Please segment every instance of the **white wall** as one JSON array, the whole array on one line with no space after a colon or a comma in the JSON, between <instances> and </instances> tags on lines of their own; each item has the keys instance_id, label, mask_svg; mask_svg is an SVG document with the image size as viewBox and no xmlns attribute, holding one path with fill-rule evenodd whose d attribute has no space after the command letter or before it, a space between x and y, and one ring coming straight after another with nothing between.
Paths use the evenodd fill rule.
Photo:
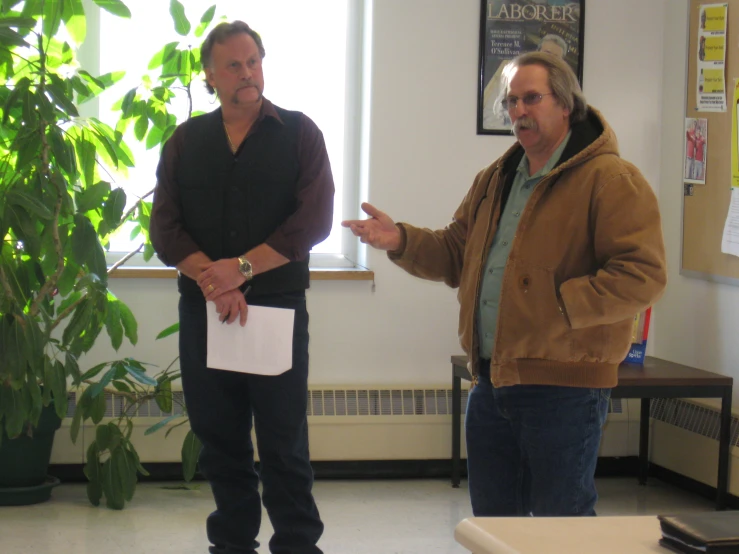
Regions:
<instances>
[{"instance_id":1,"label":"white wall","mask_svg":"<svg viewBox=\"0 0 739 554\"><path fill-rule=\"evenodd\" d=\"M369 181L369 200L398 220L435 228L446 226L478 170L500 156L513 141L511 137L476 136L476 85L478 72L479 0L374 0ZM375 289L367 282L314 282L308 296L311 315L311 381L315 384L449 384L450 355L458 353L456 293L442 285L413 279L372 250L367 259L376 276ZM585 47L584 91L592 104L602 111L617 132L623 155L637 165L656 188L660 180L662 78L664 14L668 0L587 0ZM174 281L152 280L113 280L112 289L133 309L140 323L140 345L123 353L164 365L176 355L176 336L154 344L153 335L176 320L176 294ZM115 354L101 346L90 356L95 361L112 358ZM658 325L654 335L658 345L662 331ZM659 311L654 320L668 320Z\"/></svg>"},{"instance_id":2,"label":"white wall","mask_svg":"<svg viewBox=\"0 0 739 554\"><path fill-rule=\"evenodd\" d=\"M663 126L662 133L663 147L661 159L662 184L660 188L660 200L669 266L669 286L657 309L655 355L673 361L728 375L739 381L739 342L737 332L739 328L739 287L711 283L681 276L680 271L683 193L682 174L683 144L687 73L687 54L688 42L688 0L671 0L665 11L664 65L663 80L665 90L671 93L664 96L662 107ZM739 405L739 387L735 387L734 406ZM735 75L727 75L727 79L734 79Z\"/></svg>"}]
</instances>

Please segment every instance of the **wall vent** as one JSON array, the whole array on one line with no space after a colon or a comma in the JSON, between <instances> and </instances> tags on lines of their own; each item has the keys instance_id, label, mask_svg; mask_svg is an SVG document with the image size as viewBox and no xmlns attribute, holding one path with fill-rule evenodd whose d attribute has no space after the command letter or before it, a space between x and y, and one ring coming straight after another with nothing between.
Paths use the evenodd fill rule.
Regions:
<instances>
[{"instance_id":1,"label":"wall vent","mask_svg":"<svg viewBox=\"0 0 739 554\"><path fill-rule=\"evenodd\" d=\"M709 438L718 441L720 428L720 414L718 410L699 405L682 399L665 399L661 398L652 400L650 404L650 416L655 419L677 427ZM730 436L730 446L739 446L739 417L732 417Z\"/></svg>"},{"instance_id":2,"label":"wall vent","mask_svg":"<svg viewBox=\"0 0 739 554\"><path fill-rule=\"evenodd\" d=\"M308 393L308 401L307 416L401 416L452 415L452 389L385 389L359 388L357 389L311 389ZM173 394L175 401L173 405L173 413L165 413L161 411L155 400L151 399L140 405L132 416L156 418L183 414L180 403L184 403L184 392L174 390ZM128 400L123 397L114 397L106 392L106 417L119 417L129 406ZM623 414L622 399L611 399L608 413ZM68 398L67 417L73 418L76 403L76 392L70 392ZM465 414L468 397L468 390L462 390L461 399L461 413Z\"/></svg>"}]
</instances>

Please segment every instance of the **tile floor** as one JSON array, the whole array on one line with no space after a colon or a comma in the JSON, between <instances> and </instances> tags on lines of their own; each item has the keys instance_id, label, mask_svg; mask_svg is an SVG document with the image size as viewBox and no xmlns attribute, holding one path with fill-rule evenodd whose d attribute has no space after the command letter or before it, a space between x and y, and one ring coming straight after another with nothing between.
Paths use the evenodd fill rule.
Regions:
<instances>
[{"instance_id":1,"label":"tile floor","mask_svg":"<svg viewBox=\"0 0 739 554\"><path fill-rule=\"evenodd\" d=\"M208 545L204 527L205 517L215 507L207 483L198 483L190 490L179 488L177 483L146 483L139 486L133 501L122 511L94 508L87 501L84 484L63 485L53 490L52 501L34 506L0 508L0 554L144 554L155 553L206 554ZM454 527L463 519L471 515L466 480L459 489L452 489L448 480L340 481L322 480L315 483L315 496L327 528L320 544L326 554L469 554L453 540ZM601 499L597 507L599 515L634 515L684 511L711 510L714 505L709 501L652 479L647 487L638 486L635 478L604 478L597 480ZM266 553L271 529L266 513L259 539L263 546L260 552Z\"/></svg>"}]
</instances>

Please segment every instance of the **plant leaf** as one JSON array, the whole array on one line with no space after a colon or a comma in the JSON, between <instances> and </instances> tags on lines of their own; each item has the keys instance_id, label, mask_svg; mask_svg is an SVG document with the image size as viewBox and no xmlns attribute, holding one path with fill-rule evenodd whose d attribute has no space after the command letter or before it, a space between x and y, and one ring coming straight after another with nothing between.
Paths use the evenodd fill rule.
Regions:
<instances>
[{"instance_id":1,"label":"plant leaf","mask_svg":"<svg viewBox=\"0 0 739 554\"><path fill-rule=\"evenodd\" d=\"M162 139L164 130L159 127L155 126L149 130L149 132L146 137L146 141L145 146L147 150L149 150L162 143Z\"/></svg>"},{"instance_id":2,"label":"plant leaf","mask_svg":"<svg viewBox=\"0 0 739 554\"><path fill-rule=\"evenodd\" d=\"M127 363L124 366L129 374L135 379L141 383L146 385L155 386L157 385L157 381L151 377L147 375L144 371L131 365Z\"/></svg>"},{"instance_id":3,"label":"plant leaf","mask_svg":"<svg viewBox=\"0 0 739 554\"><path fill-rule=\"evenodd\" d=\"M142 115L138 117L134 126L134 135L138 141L142 141L148 129L148 125L149 121L147 115Z\"/></svg>"},{"instance_id":4,"label":"plant leaf","mask_svg":"<svg viewBox=\"0 0 739 554\"><path fill-rule=\"evenodd\" d=\"M137 92L137 88L132 88L126 93L122 99L121 108L123 118L127 118L131 116L133 111L133 103Z\"/></svg>"},{"instance_id":5,"label":"plant leaf","mask_svg":"<svg viewBox=\"0 0 739 554\"><path fill-rule=\"evenodd\" d=\"M170 422L175 419L183 416L180 415L171 415L161 420L147 429L144 433L145 436L153 433L165 426Z\"/></svg>"},{"instance_id":6,"label":"plant leaf","mask_svg":"<svg viewBox=\"0 0 739 554\"><path fill-rule=\"evenodd\" d=\"M58 417L62 419L66 416L68 405L68 400L66 374L64 366L59 360L55 360L52 366L51 375L45 377L45 388L51 386L55 410Z\"/></svg>"},{"instance_id":7,"label":"plant leaf","mask_svg":"<svg viewBox=\"0 0 739 554\"><path fill-rule=\"evenodd\" d=\"M11 29L3 26L0 30L0 43L4 46L15 46L28 47L30 46L23 38L20 34L15 31Z\"/></svg>"},{"instance_id":8,"label":"plant leaf","mask_svg":"<svg viewBox=\"0 0 739 554\"><path fill-rule=\"evenodd\" d=\"M90 418L94 424L98 424L104 418L106 409L106 394L101 394L91 400L91 409Z\"/></svg>"},{"instance_id":9,"label":"plant leaf","mask_svg":"<svg viewBox=\"0 0 739 554\"><path fill-rule=\"evenodd\" d=\"M208 26L212 21L215 13L216 5L213 5L205 11L200 20L200 23L196 29L195 34L196 37L200 37Z\"/></svg>"},{"instance_id":10,"label":"plant leaf","mask_svg":"<svg viewBox=\"0 0 739 554\"><path fill-rule=\"evenodd\" d=\"M27 92L31 82L28 77L24 77L17 82L5 101L3 112L3 117L2 121L3 125L7 124L10 114L18 99Z\"/></svg>"},{"instance_id":11,"label":"plant leaf","mask_svg":"<svg viewBox=\"0 0 739 554\"><path fill-rule=\"evenodd\" d=\"M164 381L159 384L157 388L156 401L158 406L163 413L171 413L173 406L173 399L171 381Z\"/></svg>"},{"instance_id":12,"label":"plant leaf","mask_svg":"<svg viewBox=\"0 0 739 554\"><path fill-rule=\"evenodd\" d=\"M112 451L113 466L121 485L123 496L126 501L131 501L135 490L136 480L136 470L134 460L128 457L126 448L120 447Z\"/></svg>"},{"instance_id":13,"label":"plant leaf","mask_svg":"<svg viewBox=\"0 0 739 554\"><path fill-rule=\"evenodd\" d=\"M84 467L84 473L88 479L87 492L88 498L93 506L98 506L103 493L102 489L101 472L101 466L99 462L99 451L96 442L94 441L88 446L86 463Z\"/></svg>"},{"instance_id":14,"label":"plant leaf","mask_svg":"<svg viewBox=\"0 0 739 554\"><path fill-rule=\"evenodd\" d=\"M125 303L119 301L119 309L121 316L121 320L124 329L125 335L134 346L137 342L138 338L137 333L137 322L131 311Z\"/></svg>"},{"instance_id":15,"label":"plant leaf","mask_svg":"<svg viewBox=\"0 0 739 554\"><path fill-rule=\"evenodd\" d=\"M182 450L182 456L183 476L186 482L190 482L193 478L195 474L198 460L202 446L201 442L193 432L192 430L189 430L183 443Z\"/></svg>"},{"instance_id":16,"label":"plant leaf","mask_svg":"<svg viewBox=\"0 0 739 554\"><path fill-rule=\"evenodd\" d=\"M175 55L176 49L179 43L175 41L167 44L159 51L153 56L149 63L148 68L150 70L160 67L165 63L172 59Z\"/></svg>"},{"instance_id":17,"label":"plant leaf","mask_svg":"<svg viewBox=\"0 0 739 554\"><path fill-rule=\"evenodd\" d=\"M79 380L84 381L91 379L99 374L105 366L107 366L109 362L105 362L97 365L92 368L83 374Z\"/></svg>"},{"instance_id":18,"label":"plant leaf","mask_svg":"<svg viewBox=\"0 0 739 554\"><path fill-rule=\"evenodd\" d=\"M132 389L131 388L126 382L117 380L118 381L113 381L112 386L117 390L121 392L132 393Z\"/></svg>"},{"instance_id":19,"label":"plant leaf","mask_svg":"<svg viewBox=\"0 0 739 554\"><path fill-rule=\"evenodd\" d=\"M22 206L29 212L44 220L50 220L53 216L52 212L37 198L28 194L24 190L17 189L10 192L6 195L6 202L9 204L14 204Z\"/></svg>"},{"instance_id":20,"label":"plant leaf","mask_svg":"<svg viewBox=\"0 0 739 554\"><path fill-rule=\"evenodd\" d=\"M96 239L93 244L91 249L88 253L89 255L87 260L90 271L99 277L102 283L107 283L107 265L103 248L96 236Z\"/></svg>"},{"instance_id":21,"label":"plant leaf","mask_svg":"<svg viewBox=\"0 0 739 554\"><path fill-rule=\"evenodd\" d=\"M110 444L111 436L111 430L107 424L103 424L96 427L96 436L95 440L97 444L98 448L100 452L107 450Z\"/></svg>"},{"instance_id":22,"label":"plant leaf","mask_svg":"<svg viewBox=\"0 0 739 554\"><path fill-rule=\"evenodd\" d=\"M67 352L65 356L65 371L67 376L72 378L75 384L79 383L81 375L78 363L76 358L71 352Z\"/></svg>"},{"instance_id":23,"label":"plant leaf","mask_svg":"<svg viewBox=\"0 0 739 554\"><path fill-rule=\"evenodd\" d=\"M26 417L26 412L21 391L12 389L11 387L4 386L0 386L0 403L3 407L5 412L5 426L8 437L12 440L21 434L23 427L23 423Z\"/></svg>"},{"instance_id":24,"label":"plant leaf","mask_svg":"<svg viewBox=\"0 0 739 554\"><path fill-rule=\"evenodd\" d=\"M98 209L102 207L106 196L110 194L111 188L109 183L104 181L100 181L93 185L86 187L83 191L76 193L76 197L77 211L80 213L85 213L89 211ZM95 150L93 144L93 151Z\"/></svg>"},{"instance_id":25,"label":"plant leaf","mask_svg":"<svg viewBox=\"0 0 739 554\"><path fill-rule=\"evenodd\" d=\"M37 22L34 18L28 17L2 17L0 20L0 28L13 27L24 29L31 29L35 26Z\"/></svg>"},{"instance_id":26,"label":"plant leaf","mask_svg":"<svg viewBox=\"0 0 739 554\"><path fill-rule=\"evenodd\" d=\"M90 394L92 398L96 398L99 395L103 393L105 387L112 381L115 376L116 372L115 366L107 371L99 381L90 387ZM106 448L101 445L101 450L104 450Z\"/></svg>"},{"instance_id":27,"label":"plant leaf","mask_svg":"<svg viewBox=\"0 0 739 554\"><path fill-rule=\"evenodd\" d=\"M38 424L38 423L43 407L43 403L42 394L36 376L31 373L28 377L26 388L30 397L30 405L31 409L30 416L30 421L35 428Z\"/></svg>"},{"instance_id":28,"label":"plant leaf","mask_svg":"<svg viewBox=\"0 0 739 554\"><path fill-rule=\"evenodd\" d=\"M177 322L163 330L156 336L156 340L164 338L173 334L179 332L179 322Z\"/></svg>"},{"instance_id":29,"label":"plant leaf","mask_svg":"<svg viewBox=\"0 0 739 554\"><path fill-rule=\"evenodd\" d=\"M125 77L126 71L116 71L114 72L109 72L98 77L98 81L106 88L110 87Z\"/></svg>"},{"instance_id":30,"label":"plant leaf","mask_svg":"<svg viewBox=\"0 0 739 554\"><path fill-rule=\"evenodd\" d=\"M79 139L76 144L76 151L84 180L85 188L85 192L93 188L95 183L96 153L94 144L88 140L84 139Z\"/></svg>"},{"instance_id":31,"label":"plant leaf","mask_svg":"<svg viewBox=\"0 0 739 554\"><path fill-rule=\"evenodd\" d=\"M128 7L120 0L93 0L95 4L96 4L101 8L116 16L127 18L131 18L131 13Z\"/></svg>"},{"instance_id":32,"label":"plant leaf","mask_svg":"<svg viewBox=\"0 0 739 554\"><path fill-rule=\"evenodd\" d=\"M47 1L44 4L44 10L42 28L43 34L47 37L52 37L56 35L62 20L63 2Z\"/></svg>"},{"instance_id":33,"label":"plant leaf","mask_svg":"<svg viewBox=\"0 0 739 554\"><path fill-rule=\"evenodd\" d=\"M89 219L80 213L74 215L74 227L71 238L72 244L72 255L74 262L81 266L86 263L94 246L97 241L97 235Z\"/></svg>"},{"instance_id":34,"label":"plant leaf","mask_svg":"<svg viewBox=\"0 0 739 554\"><path fill-rule=\"evenodd\" d=\"M176 32L185 37L190 31L191 25L185 14L184 6L177 0L170 0L170 14L173 20Z\"/></svg>"},{"instance_id":35,"label":"plant leaf","mask_svg":"<svg viewBox=\"0 0 739 554\"><path fill-rule=\"evenodd\" d=\"M86 34L86 19L82 0L66 0L63 5L62 19L70 36L77 45L81 45L84 41Z\"/></svg>"},{"instance_id":36,"label":"plant leaf","mask_svg":"<svg viewBox=\"0 0 739 554\"><path fill-rule=\"evenodd\" d=\"M67 95L64 87L60 79L52 74L50 75L52 82L47 84L46 90L48 91L57 106L61 108L66 114L78 117L79 115L78 111L71 99Z\"/></svg>"},{"instance_id":37,"label":"plant leaf","mask_svg":"<svg viewBox=\"0 0 739 554\"><path fill-rule=\"evenodd\" d=\"M121 316L119 307L120 301L116 300L109 300L107 306L106 319L105 321L106 329L111 340L111 344L116 351L119 349L122 343L123 333L123 327L121 323Z\"/></svg>"},{"instance_id":38,"label":"plant leaf","mask_svg":"<svg viewBox=\"0 0 739 554\"><path fill-rule=\"evenodd\" d=\"M143 475L148 476L149 474L147 470L141 465L139 456L133 444L129 440L126 444L127 449L133 457L137 471Z\"/></svg>"},{"instance_id":39,"label":"plant leaf","mask_svg":"<svg viewBox=\"0 0 739 554\"><path fill-rule=\"evenodd\" d=\"M108 508L119 510L123 509L125 502L121 483L113 466L113 458L111 457L103 463L101 472L102 486L106 499L106 504Z\"/></svg>"},{"instance_id":40,"label":"plant leaf","mask_svg":"<svg viewBox=\"0 0 739 554\"><path fill-rule=\"evenodd\" d=\"M75 445L78 436L82 420L83 413L82 406L79 401L76 406L70 430L70 436L73 443Z\"/></svg>"}]
</instances>

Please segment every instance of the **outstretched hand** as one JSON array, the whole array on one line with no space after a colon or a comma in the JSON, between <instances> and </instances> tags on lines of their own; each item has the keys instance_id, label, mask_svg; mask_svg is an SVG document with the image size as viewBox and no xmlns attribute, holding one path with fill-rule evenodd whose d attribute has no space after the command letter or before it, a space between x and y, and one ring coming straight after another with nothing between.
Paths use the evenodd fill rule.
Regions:
<instances>
[{"instance_id":1,"label":"outstretched hand","mask_svg":"<svg viewBox=\"0 0 739 554\"><path fill-rule=\"evenodd\" d=\"M342 226L350 229L355 236L359 237L362 242L380 250L397 250L401 244L401 233L391 218L386 214L368 203L363 203L361 206L363 211L370 216L370 219L362 220L348 220L342 221Z\"/></svg>"}]
</instances>

